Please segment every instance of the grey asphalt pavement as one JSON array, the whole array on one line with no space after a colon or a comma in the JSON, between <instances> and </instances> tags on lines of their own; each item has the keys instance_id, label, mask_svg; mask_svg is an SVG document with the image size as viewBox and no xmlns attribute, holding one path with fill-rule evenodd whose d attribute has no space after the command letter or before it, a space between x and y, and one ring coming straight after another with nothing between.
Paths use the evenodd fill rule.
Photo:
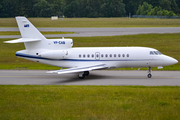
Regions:
<instances>
[{"instance_id":1,"label":"grey asphalt pavement","mask_svg":"<svg viewBox=\"0 0 180 120\"><path fill-rule=\"evenodd\" d=\"M78 78L78 74L65 74L61 75L55 74L49 74L45 72L47 71L29 70L0 70L0 84L3 85L133 85L154 86L180 86L180 71L153 71L152 73L153 77L151 79L147 78L147 71L121 71L109 70L95 71L91 71L89 76L88 76L84 79L80 79Z\"/></svg>"},{"instance_id":2,"label":"grey asphalt pavement","mask_svg":"<svg viewBox=\"0 0 180 120\"><path fill-rule=\"evenodd\" d=\"M41 31L60 31L69 32L73 32L76 34L63 34L49 35L45 35L45 37L85 37L102 36L111 36L128 35L142 34L157 33L180 33L180 27L150 27L148 28L37 28ZM0 28L0 31L19 31L19 29L17 28ZM1 35L0 38L19 38L22 36L18 35L8 35L10 36L3 35L5 36Z\"/></svg>"}]
</instances>

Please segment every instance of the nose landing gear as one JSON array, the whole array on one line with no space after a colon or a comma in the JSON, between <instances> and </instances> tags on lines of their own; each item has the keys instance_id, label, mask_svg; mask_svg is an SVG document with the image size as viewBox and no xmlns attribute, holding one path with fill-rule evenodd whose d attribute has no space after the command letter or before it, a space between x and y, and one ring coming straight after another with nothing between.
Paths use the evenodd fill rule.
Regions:
<instances>
[{"instance_id":1,"label":"nose landing gear","mask_svg":"<svg viewBox=\"0 0 180 120\"><path fill-rule=\"evenodd\" d=\"M148 71L149 75L148 73L147 77L150 78L152 77L151 70L152 72L151 67L149 67Z\"/></svg>"}]
</instances>

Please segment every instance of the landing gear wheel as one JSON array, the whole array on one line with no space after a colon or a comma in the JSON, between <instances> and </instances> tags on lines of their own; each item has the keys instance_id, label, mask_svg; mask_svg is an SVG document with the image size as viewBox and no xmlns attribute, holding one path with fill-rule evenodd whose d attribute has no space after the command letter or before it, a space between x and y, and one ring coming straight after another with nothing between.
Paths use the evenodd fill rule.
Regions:
<instances>
[{"instance_id":1,"label":"landing gear wheel","mask_svg":"<svg viewBox=\"0 0 180 120\"><path fill-rule=\"evenodd\" d=\"M151 67L149 67L148 71L149 75L148 73L147 77L150 78L152 77L151 72Z\"/></svg>"},{"instance_id":2,"label":"landing gear wheel","mask_svg":"<svg viewBox=\"0 0 180 120\"><path fill-rule=\"evenodd\" d=\"M89 71L84 71L84 75L87 76L89 75Z\"/></svg>"},{"instance_id":3,"label":"landing gear wheel","mask_svg":"<svg viewBox=\"0 0 180 120\"><path fill-rule=\"evenodd\" d=\"M84 79L85 78L85 74L81 74L80 76L79 74L79 79Z\"/></svg>"},{"instance_id":4,"label":"landing gear wheel","mask_svg":"<svg viewBox=\"0 0 180 120\"><path fill-rule=\"evenodd\" d=\"M150 78L153 76L150 74L148 74L147 77Z\"/></svg>"},{"instance_id":5,"label":"landing gear wheel","mask_svg":"<svg viewBox=\"0 0 180 120\"><path fill-rule=\"evenodd\" d=\"M78 77L80 78L78 79L84 79L86 75L87 77L89 75L89 71L85 71L80 73L79 73Z\"/></svg>"}]
</instances>

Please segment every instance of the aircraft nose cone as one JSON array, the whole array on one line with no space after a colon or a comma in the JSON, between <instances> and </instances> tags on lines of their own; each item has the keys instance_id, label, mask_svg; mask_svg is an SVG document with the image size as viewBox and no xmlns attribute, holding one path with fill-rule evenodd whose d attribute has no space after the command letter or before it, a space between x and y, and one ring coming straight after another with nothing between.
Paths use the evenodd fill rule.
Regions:
<instances>
[{"instance_id":1,"label":"aircraft nose cone","mask_svg":"<svg viewBox=\"0 0 180 120\"><path fill-rule=\"evenodd\" d=\"M168 65L172 65L177 63L179 62L175 59L171 57L167 56L166 57L164 60L164 64L165 66Z\"/></svg>"},{"instance_id":2,"label":"aircraft nose cone","mask_svg":"<svg viewBox=\"0 0 180 120\"><path fill-rule=\"evenodd\" d=\"M178 63L178 60L174 59L174 64Z\"/></svg>"},{"instance_id":3,"label":"aircraft nose cone","mask_svg":"<svg viewBox=\"0 0 180 120\"><path fill-rule=\"evenodd\" d=\"M177 59L171 58L170 62L171 64L175 64L179 62L176 60Z\"/></svg>"}]
</instances>

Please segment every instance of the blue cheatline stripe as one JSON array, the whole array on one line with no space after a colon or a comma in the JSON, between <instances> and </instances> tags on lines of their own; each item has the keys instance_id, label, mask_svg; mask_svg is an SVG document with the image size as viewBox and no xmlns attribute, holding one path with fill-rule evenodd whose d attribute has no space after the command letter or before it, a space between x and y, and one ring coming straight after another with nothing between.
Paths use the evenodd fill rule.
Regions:
<instances>
[{"instance_id":1,"label":"blue cheatline stripe","mask_svg":"<svg viewBox=\"0 0 180 120\"><path fill-rule=\"evenodd\" d=\"M55 60L53 59L43 58L41 57L32 55L20 53L16 53L17 58L18 57L29 58L39 59L50 60Z\"/></svg>"},{"instance_id":2,"label":"blue cheatline stripe","mask_svg":"<svg viewBox=\"0 0 180 120\"><path fill-rule=\"evenodd\" d=\"M90 61L88 62L95 61L99 61L97 62L102 61L155 61L158 59L124 59L112 60L114 59L108 60L100 60L102 59L98 60L84 59L55 59L45 58L38 56L26 54L20 53L16 53L17 58L18 57L29 58L38 59L45 60L60 61L78 61L76 62L80 61L83 62L84 61L85 62Z\"/></svg>"}]
</instances>

